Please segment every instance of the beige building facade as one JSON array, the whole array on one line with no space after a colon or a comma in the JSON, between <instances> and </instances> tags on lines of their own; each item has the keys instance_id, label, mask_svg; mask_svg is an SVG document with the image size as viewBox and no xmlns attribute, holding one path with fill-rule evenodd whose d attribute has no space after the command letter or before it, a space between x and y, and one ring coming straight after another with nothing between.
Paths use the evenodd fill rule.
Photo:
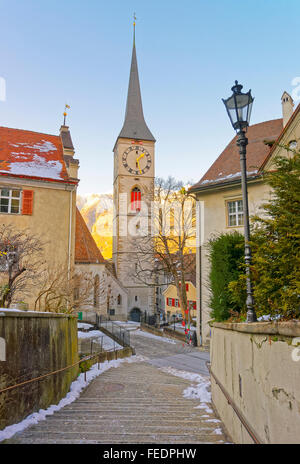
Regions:
<instances>
[{"instance_id":1,"label":"beige building facade","mask_svg":"<svg viewBox=\"0 0 300 464\"><path fill-rule=\"evenodd\" d=\"M172 320L172 316L177 314L181 314L181 310L176 286L172 284L167 287L167 288L163 293L165 301L165 312L168 320ZM188 305L190 309L190 318L196 318L197 307L196 298L197 294L195 284L187 279L186 284L186 289Z\"/></svg>"},{"instance_id":2,"label":"beige building facade","mask_svg":"<svg viewBox=\"0 0 300 464\"><path fill-rule=\"evenodd\" d=\"M43 252L39 259L50 266L53 264L71 269L74 264L75 246L76 194L78 181L77 176L78 161L74 157L74 150L70 144L71 138L67 127L63 125L59 136L2 127L0 129L0 146L2 154L2 159L0 163L0 218L3 225L12 226L15 231L26 231L37 236L43 245ZM25 295L15 295L15 300L23 301L30 309L34 309L34 302L40 289L33 284ZM68 153L68 166L65 161L65 153ZM4 272L1 278L5 279Z\"/></svg>"}]
</instances>

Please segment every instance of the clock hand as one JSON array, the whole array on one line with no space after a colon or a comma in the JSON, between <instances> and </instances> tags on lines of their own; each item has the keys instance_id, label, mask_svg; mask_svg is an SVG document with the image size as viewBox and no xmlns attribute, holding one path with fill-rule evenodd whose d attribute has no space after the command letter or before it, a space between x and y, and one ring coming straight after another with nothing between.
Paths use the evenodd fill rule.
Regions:
<instances>
[{"instance_id":1,"label":"clock hand","mask_svg":"<svg viewBox=\"0 0 300 464\"><path fill-rule=\"evenodd\" d=\"M145 156L145 153L143 153L137 158L137 162L138 161Z\"/></svg>"}]
</instances>

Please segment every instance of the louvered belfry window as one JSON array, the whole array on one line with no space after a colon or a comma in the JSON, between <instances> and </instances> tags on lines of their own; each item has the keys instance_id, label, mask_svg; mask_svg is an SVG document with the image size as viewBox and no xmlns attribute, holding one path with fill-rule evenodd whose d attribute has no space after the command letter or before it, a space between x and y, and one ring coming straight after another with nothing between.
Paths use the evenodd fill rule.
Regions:
<instances>
[{"instance_id":1,"label":"louvered belfry window","mask_svg":"<svg viewBox=\"0 0 300 464\"><path fill-rule=\"evenodd\" d=\"M137 187L135 187L131 192L131 210L134 211L140 211L141 209L141 192L139 188Z\"/></svg>"}]
</instances>

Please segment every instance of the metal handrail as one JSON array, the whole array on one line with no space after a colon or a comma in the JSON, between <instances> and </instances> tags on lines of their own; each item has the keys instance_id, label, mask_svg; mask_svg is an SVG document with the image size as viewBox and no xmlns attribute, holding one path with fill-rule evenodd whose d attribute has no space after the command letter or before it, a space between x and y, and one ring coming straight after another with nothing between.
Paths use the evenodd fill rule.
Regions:
<instances>
[{"instance_id":1,"label":"metal handrail","mask_svg":"<svg viewBox=\"0 0 300 464\"><path fill-rule=\"evenodd\" d=\"M109 332L114 336L123 347L130 347L130 332L112 321L109 320L105 317L101 315L97 317L96 324L98 328L104 327ZM109 328L109 323L111 326L111 331Z\"/></svg>"},{"instance_id":2,"label":"metal handrail","mask_svg":"<svg viewBox=\"0 0 300 464\"><path fill-rule=\"evenodd\" d=\"M232 399L224 387L214 374L211 369L211 364L207 361L206 364L211 376L212 376L227 400L229 404L230 404L237 416L240 421L256 445L257 444L264 444L254 431Z\"/></svg>"},{"instance_id":3,"label":"metal handrail","mask_svg":"<svg viewBox=\"0 0 300 464\"><path fill-rule=\"evenodd\" d=\"M42 379L58 373L69 369L81 363L94 358L98 356L99 357L102 352L98 352L96 353L85 357L73 364L57 370L29 380L23 382L0 390L0 394L14 389L25 385ZM100 361L98 359L98 366ZM86 379L86 374L85 376L85 381Z\"/></svg>"}]
</instances>

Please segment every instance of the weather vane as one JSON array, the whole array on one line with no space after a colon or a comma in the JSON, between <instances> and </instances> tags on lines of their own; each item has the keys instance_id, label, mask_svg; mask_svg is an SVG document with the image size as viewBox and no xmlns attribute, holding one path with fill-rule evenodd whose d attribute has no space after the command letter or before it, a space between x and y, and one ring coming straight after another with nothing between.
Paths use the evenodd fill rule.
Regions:
<instances>
[{"instance_id":1,"label":"weather vane","mask_svg":"<svg viewBox=\"0 0 300 464\"><path fill-rule=\"evenodd\" d=\"M63 114L64 118L64 125L66 125L66 118L67 114L66 110L71 108L70 107L68 104L65 104L65 110Z\"/></svg>"},{"instance_id":2,"label":"weather vane","mask_svg":"<svg viewBox=\"0 0 300 464\"><path fill-rule=\"evenodd\" d=\"M136 14L135 12L133 16L134 22L133 21L134 33L134 45L135 43L135 31L136 21L137 17L136 19Z\"/></svg>"}]
</instances>

